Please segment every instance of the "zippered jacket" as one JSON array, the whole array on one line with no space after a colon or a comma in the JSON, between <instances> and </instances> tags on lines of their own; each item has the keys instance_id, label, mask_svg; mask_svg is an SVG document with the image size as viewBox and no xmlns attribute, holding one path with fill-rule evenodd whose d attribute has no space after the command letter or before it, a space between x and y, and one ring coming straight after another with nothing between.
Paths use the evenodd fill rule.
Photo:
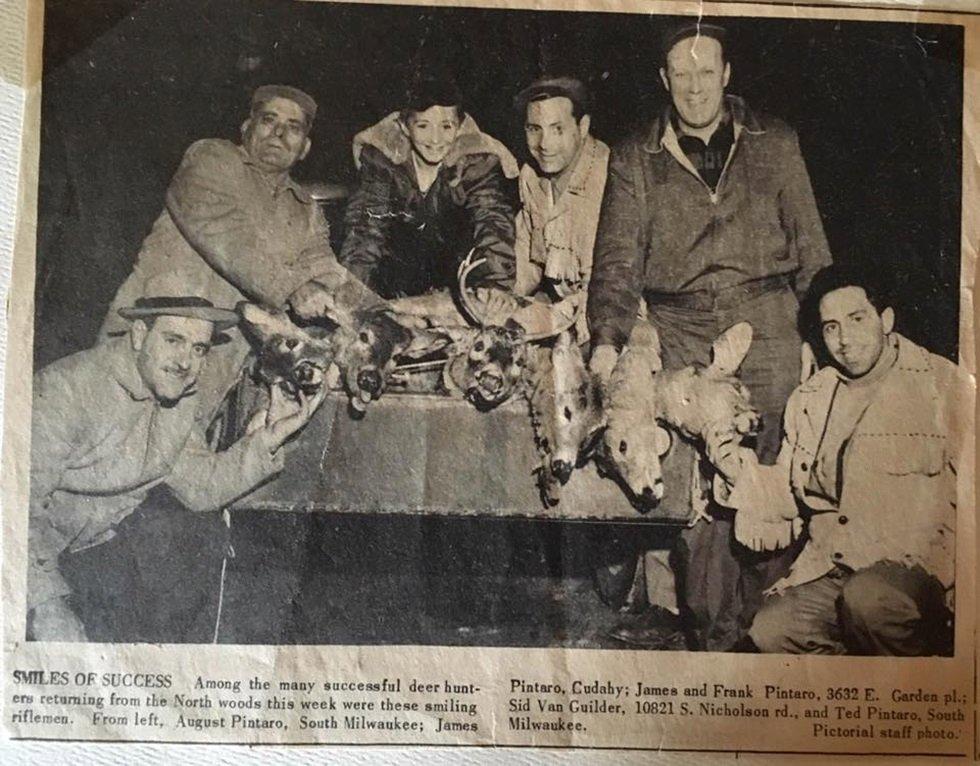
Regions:
<instances>
[{"instance_id":1,"label":"zippered jacket","mask_svg":"<svg viewBox=\"0 0 980 766\"><path fill-rule=\"evenodd\" d=\"M598 231L588 303L588 321L593 343L621 346L626 342L644 293L679 294L703 291L716 294L755 281L784 274L800 296L817 270L830 263L831 256L795 131L780 120L753 114L741 98L728 95L725 105L734 128L734 141L716 190L710 190L681 149L667 109L644 134L630 139L612 150Z\"/></svg>"}]
</instances>

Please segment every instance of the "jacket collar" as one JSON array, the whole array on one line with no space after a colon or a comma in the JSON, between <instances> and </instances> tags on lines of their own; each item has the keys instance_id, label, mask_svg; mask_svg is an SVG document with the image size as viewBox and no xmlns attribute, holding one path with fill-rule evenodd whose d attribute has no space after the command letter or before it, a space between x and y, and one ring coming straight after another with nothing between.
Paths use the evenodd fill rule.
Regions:
<instances>
[{"instance_id":1,"label":"jacket collar","mask_svg":"<svg viewBox=\"0 0 980 766\"><path fill-rule=\"evenodd\" d=\"M743 131L753 135L760 135L766 132L765 127L759 118L748 106L744 99L738 96L726 95L724 99L725 108L731 116L733 121L736 141ZM654 120L643 147L645 151L656 154L664 150L664 134L671 125L671 118L674 112L674 106L669 102L664 108L659 116Z\"/></svg>"},{"instance_id":2,"label":"jacket collar","mask_svg":"<svg viewBox=\"0 0 980 766\"><path fill-rule=\"evenodd\" d=\"M131 345L129 332L119 338L113 338L97 349L102 352L101 365L112 379L122 387L132 399L139 401L153 399L153 394L143 380L136 365L136 355Z\"/></svg>"},{"instance_id":3,"label":"jacket collar","mask_svg":"<svg viewBox=\"0 0 980 766\"><path fill-rule=\"evenodd\" d=\"M303 204L312 204L313 200L309 193L297 182L288 173L280 188L285 188L292 192L296 199ZM254 161L242 145L238 145L237 148L244 164L254 169L272 187L271 182L268 182L267 177L256 165Z\"/></svg>"},{"instance_id":4,"label":"jacket collar","mask_svg":"<svg viewBox=\"0 0 980 766\"><path fill-rule=\"evenodd\" d=\"M602 158L602 153L604 145L590 134L585 139L571 172L568 183L562 194L581 195L589 193L589 182L594 167ZM534 195L543 194L540 175L531 163L525 163L521 170L521 179L526 188L526 192Z\"/></svg>"},{"instance_id":5,"label":"jacket collar","mask_svg":"<svg viewBox=\"0 0 980 766\"><path fill-rule=\"evenodd\" d=\"M891 334L897 344L898 354L891 371L899 371L907 373L929 373L933 371L934 367L928 351L907 339L896 331ZM844 376L833 365L827 365L820 370L800 385L799 390L803 393L815 393L830 382L835 383L842 380Z\"/></svg>"},{"instance_id":6,"label":"jacket collar","mask_svg":"<svg viewBox=\"0 0 980 766\"><path fill-rule=\"evenodd\" d=\"M482 132L475 121L470 115L465 115L452 147L442 163L451 168L466 156L476 154L492 154L498 157L503 171L506 177L512 179L518 176L519 168L516 160L511 153L501 142ZM400 112L394 112L372 126L358 133L353 139L353 151L355 166L360 170L361 163L360 158L364 146L371 146L378 150L394 164L399 165L406 163L411 159L411 144L399 125Z\"/></svg>"}]
</instances>

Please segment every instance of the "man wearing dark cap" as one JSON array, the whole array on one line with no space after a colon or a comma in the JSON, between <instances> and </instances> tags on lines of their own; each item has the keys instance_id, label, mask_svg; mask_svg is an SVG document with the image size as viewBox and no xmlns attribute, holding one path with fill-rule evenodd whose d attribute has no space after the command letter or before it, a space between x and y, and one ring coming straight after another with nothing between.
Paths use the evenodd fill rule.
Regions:
<instances>
[{"instance_id":1,"label":"man wearing dark cap","mask_svg":"<svg viewBox=\"0 0 980 766\"><path fill-rule=\"evenodd\" d=\"M593 343L591 366L600 376L608 375L633 325L641 299L660 335L665 368L707 362L711 341L734 323L747 320L754 328L754 341L740 371L765 424L755 446L762 463L771 463L778 453L780 416L788 396L799 380L801 342L796 329L798 300L815 272L830 262L830 254L795 132L781 121L752 112L742 99L724 93L733 72L725 51L725 29L702 21L672 28L664 38L661 77L671 102L644 132L613 149L599 228L588 306L588 320ZM681 535L675 557L684 576L677 586L689 618L694 646L722 651L736 643L750 622L766 583L786 562L757 557L751 561L733 548L730 519L718 512L712 524L701 520ZM690 481L690 473L665 477L668 486Z\"/></svg>"},{"instance_id":2,"label":"man wearing dark cap","mask_svg":"<svg viewBox=\"0 0 980 766\"><path fill-rule=\"evenodd\" d=\"M129 322L128 334L59 360L35 374L33 384L28 573L28 635L35 640L86 640L84 591L103 603L115 593L131 616L138 608L164 609L163 603L141 605L141 584L148 576L131 545L134 517L151 490L165 484L186 510L216 511L283 468L282 443L306 423L321 401L323 394L287 400L277 388L268 409L245 437L220 454L210 451L196 416L196 384L212 346L237 324L237 315L197 296L177 294L142 298L119 310L120 318ZM79 559L100 561L80 579L71 577ZM217 588L217 583L187 583L188 590ZM139 640L139 636L100 635L103 640ZM189 551L165 550L172 568L176 557ZM190 540L194 548L205 548L207 540ZM167 548L166 541L157 538L155 546Z\"/></svg>"},{"instance_id":3,"label":"man wearing dark cap","mask_svg":"<svg viewBox=\"0 0 980 766\"><path fill-rule=\"evenodd\" d=\"M463 110L461 93L451 78L422 76L414 84L403 107L356 135L353 142L354 161L359 173L358 188L352 196L345 217L346 234L339 258L356 276L386 298L421 295L431 290L450 287L456 282L458 266L471 250L484 263L470 275L472 284L505 290L512 289L514 276L514 226L513 181L518 173L518 163L502 143L481 131L473 118Z\"/></svg>"},{"instance_id":4,"label":"man wearing dark cap","mask_svg":"<svg viewBox=\"0 0 980 766\"><path fill-rule=\"evenodd\" d=\"M330 247L326 220L307 192L289 176L292 168L309 153L311 143L309 135L317 108L312 98L296 87L266 84L253 93L250 115L241 126L241 145L217 138L195 142L187 151L167 191L164 208L143 244L132 273L115 296L99 336L103 339L127 330L117 310L148 294L147 285L163 273L174 274L185 292L203 297L218 305L235 305L242 298L274 309L288 305L303 317L319 316L330 301L356 308L380 300L339 265ZM232 383L249 348L239 331L232 329L230 342L215 349L198 385L202 416L211 415Z\"/></svg>"},{"instance_id":5,"label":"man wearing dark cap","mask_svg":"<svg viewBox=\"0 0 980 766\"><path fill-rule=\"evenodd\" d=\"M590 97L583 83L571 77L545 77L535 81L516 96L515 105L524 124L527 147L533 161L522 166L519 181L521 206L516 223L516 270L515 291L522 295L542 295L559 307L561 318L573 316L584 301L592 269L593 251L609 156L609 148L590 134ZM575 330L580 343L589 339L583 311Z\"/></svg>"}]
</instances>

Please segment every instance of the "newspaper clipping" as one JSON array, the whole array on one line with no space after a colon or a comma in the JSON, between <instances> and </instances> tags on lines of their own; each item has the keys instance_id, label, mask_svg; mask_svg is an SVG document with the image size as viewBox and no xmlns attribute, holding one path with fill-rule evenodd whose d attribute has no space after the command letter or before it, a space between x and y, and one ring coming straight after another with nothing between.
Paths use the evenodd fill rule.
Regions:
<instances>
[{"instance_id":1,"label":"newspaper clipping","mask_svg":"<svg viewBox=\"0 0 980 766\"><path fill-rule=\"evenodd\" d=\"M532 746L712 752L979 757L976 741L973 278L980 216L980 14L769 5L501 0L428 4L201 0L47 1L35 20L11 293L3 450L3 734L14 739L168 742Z\"/></svg>"}]
</instances>

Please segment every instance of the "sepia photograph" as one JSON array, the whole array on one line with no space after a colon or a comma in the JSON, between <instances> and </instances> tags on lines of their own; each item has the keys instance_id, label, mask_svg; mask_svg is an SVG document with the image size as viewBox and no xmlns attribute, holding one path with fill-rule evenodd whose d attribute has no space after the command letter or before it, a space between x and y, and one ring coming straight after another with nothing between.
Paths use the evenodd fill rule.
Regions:
<instances>
[{"instance_id":1,"label":"sepia photograph","mask_svg":"<svg viewBox=\"0 0 980 766\"><path fill-rule=\"evenodd\" d=\"M964 36L962 26L837 20L703 17L231 0L91 3L48 1L44 11L25 637L32 641L561 647L797 654L953 655L957 441L949 437L964 376L958 367Z\"/></svg>"}]
</instances>

